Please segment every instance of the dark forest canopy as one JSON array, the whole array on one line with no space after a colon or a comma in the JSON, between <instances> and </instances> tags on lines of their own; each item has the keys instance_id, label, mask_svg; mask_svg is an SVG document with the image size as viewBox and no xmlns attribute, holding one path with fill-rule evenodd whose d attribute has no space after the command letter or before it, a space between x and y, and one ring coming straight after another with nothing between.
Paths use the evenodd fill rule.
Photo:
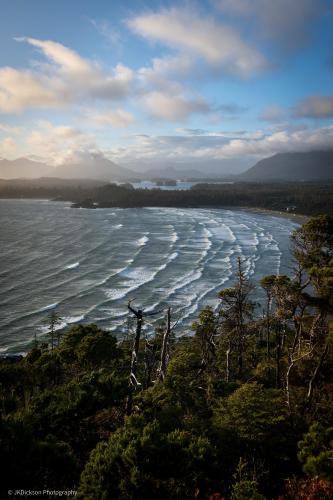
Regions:
<instances>
[{"instance_id":1,"label":"dark forest canopy","mask_svg":"<svg viewBox=\"0 0 333 500\"><path fill-rule=\"evenodd\" d=\"M333 214L332 184L267 184L236 183L232 184L196 184L189 190L160 190L130 189L112 185L100 187L89 197L100 207L120 207L124 208L135 207L160 206L189 208L193 207L247 207L260 208L283 211L290 211L301 214L314 215L325 213ZM82 206L82 200L78 200L78 206Z\"/></svg>"},{"instance_id":2,"label":"dark forest canopy","mask_svg":"<svg viewBox=\"0 0 333 500\"><path fill-rule=\"evenodd\" d=\"M182 207L246 207L261 208L282 211L291 211L295 213L309 215L316 215L324 213L333 214L332 184L310 183L247 183L239 182L231 184L196 184L189 190L134 189L130 184L119 186L112 184L101 185L101 183L90 181L41 180L37 181L0 181L0 198L26 198L39 199L43 198L74 202L79 207L90 206L94 203L100 207L149 207L153 206Z\"/></svg>"},{"instance_id":3,"label":"dark forest canopy","mask_svg":"<svg viewBox=\"0 0 333 500\"><path fill-rule=\"evenodd\" d=\"M94 325L76 325L62 336L55 327L59 318L52 312L48 342L37 342L25 358L16 363L4 360L0 364L1 415L0 430L2 469L2 498L6 498L8 489L78 489L78 498L88 500L127 499L211 499L258 500L269 499L330 500L333 496L333 329L333 217L321 216L312 219L294 232L290 241L297 264L291 276L270 275L258 283L251 283L243 272L243 263L240 258L233 286L219 292L219 309L204 308L189 332L181 329L169 310L165 311L165 321L144 332L142 324L151 324L153 312L146 313L135 306L139 300L128 303L129 323L128 337L121 340ZM267 297L264 311L258 309L253 299L254 286L262 286Z\"/></svg>"}]
</instances>

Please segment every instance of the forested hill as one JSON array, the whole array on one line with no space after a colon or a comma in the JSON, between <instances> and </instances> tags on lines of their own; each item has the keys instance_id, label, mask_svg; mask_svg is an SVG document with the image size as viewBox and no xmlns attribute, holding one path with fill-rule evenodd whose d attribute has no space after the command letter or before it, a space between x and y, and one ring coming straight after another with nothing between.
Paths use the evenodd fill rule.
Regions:
<instances>
[{"instance_id":1,"label":"forested hill","mask_svg":"<svg viewBox=\"0 0 333 500\"><path fill-rule=\"evenodd\" d=\"M244 272L243 262L240 258L232 287L220 291L217 311L207 307L200 312L191 332L181 328L181 323L169 309L165 309L165 321L154 327L152 313L140 309L140 298L123 305L129 316L128 337L122 340L94 325L76 325L63 334L55 328L61 320L55 311L51 313L48 337L43 339L36 335L33 349L20 361L2 359L0 363L0 387L2 415L0 420L1 498L8 498L8 491L13 492L11 498L28 498L29 493L14 494L16 487L23 490L69 492L67 498L75 497L81 500L331 500L333 496L333 343L332 333L333 293L333 218L322 216L311 220L294 232L291 243L298 266L290 276L273 275L263 278L260 283L251 283ZM257 310L253 294L253 286L262 286L266 296L265 311ZM47 492L38 498L51 498Z\"/></svg>"},{"instance_id":2,"label":"forested hill","mask_svg":"<svg viewBox=\"0 0 333 500\"><path fill-rule=\"evenodd\" d=\"M267 184L237 183L233 184L201 184L194 186L190 190L176 191L133 189L111 185L101 187L90 193L89 200L79 200L76 206L89 208L93 202L100 207L121 207L125 208L132 207L158 206L179 207L246 207L261 208L282 211L290 211L301 214L312 215L324 213L333 214L333 208L332 185L322 184Z\"/></svg>"},{"instance_id":3,"label":"forested hill","mask_svg":"<svg viewBox=\"0 0 333 500\"><path fill-rule=\"evenodd\" d=\"M130 184L118 186L114 184L104 184L100 181L82 180L45 179L34 181L29 180L21 181L0 181L0 198L18 198L53 199L72 202L78 207L92 208L97 206L102 207L124 207L122 208L153 206L184 207L247 207L286 211L306 215L333 214L333 201L332 192L333 184L325 183L251 183L239 182L232 184L196 184L189 190L134 189Z\"/></svg>"},{"instance_id":4,"label":"forested hill","mask_svg":"<svg viewBox=\"0 0 333 500\"><path fill-rule=\"evenodd\" d=\"M239 178L245 181L257 181L261 182L282 181L288 182L307 181L320 181L333 180L333 151L314 151L310 152L303 152L281 153L262 160L258 162L252 167L245 172L239 175Z\"/></svg>"}]
</instances>

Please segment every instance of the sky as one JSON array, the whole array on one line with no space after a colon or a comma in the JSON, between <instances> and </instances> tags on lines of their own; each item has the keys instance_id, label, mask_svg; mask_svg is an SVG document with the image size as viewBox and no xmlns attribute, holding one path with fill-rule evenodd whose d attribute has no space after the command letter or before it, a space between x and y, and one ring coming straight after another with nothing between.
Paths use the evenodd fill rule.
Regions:
<instances>
[{"instance_id":1,"label":"sky","mask_svg":"<svg viewBox=\"0 0 333 500\"><path fill-rule=\"evenodd\" d=\"M262 158L281 152L327 149L333 146L333 0L202 0L198 1L90 0L0 0L0 157L10 159L26 156L56 165L90 158L97 155L108 158L121 165L142 169L156 165L192 165L204 169L222 169L235 173Z\"/></svg>"}]
</instances>

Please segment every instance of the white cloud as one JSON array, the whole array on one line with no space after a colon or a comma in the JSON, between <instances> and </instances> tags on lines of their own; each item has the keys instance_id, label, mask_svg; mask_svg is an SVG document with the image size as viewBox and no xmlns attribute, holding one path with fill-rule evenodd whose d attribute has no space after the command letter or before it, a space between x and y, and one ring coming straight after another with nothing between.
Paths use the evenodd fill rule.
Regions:
<instances>
[{"instance_id":1,"label":"white cloud","mask_svg":"<svg viewBox=\"0 0 333 500\"><path fill-rule=\"evenodd\" d=\"M102 112L90 111L86 112L85 116L89 122L101 127L105 127L110 126L116 128L123 128L127 127L134 122L134 116L129 112L125 110L121 109L108 110L110 111Z\"/></svg>"},{"instance_id":2,"label":"white cloud","mask_svg":"<svg viewBox=\"0 0 333 500\"><path fill-rule=\"evenodd\" d=\"M121 100L130 94L134 75L131 69L119 63L115 68L106 70L100 67L97 63L86 60L80 56L74 51L56 42L38 40L31 38L19 38L18 41L26 42L39 50L47 60L47 64L35 64L33 69L26 69L18 70L10 67L0 68L0 112L8 113L13 112L20 112L27 108L58 108L66 106L72 103L98 99L109 100Z\"/></svg>"},{"instance_id":3,"label":"white cloud","mask_svg":"<svg viewBox=\"0 0 333 500\"><path fill-rule=\"evenodd\" d=\"M235 29L219 22L211 17L204 17L190 8L169 8L156 13L150 13L137 16L128 21L129 27L136 33L147 39L158 41L178 51L199 57L215 68L240 77L246 78L266 68L268 64L265 57L243 40Z\"/></svg>"},{"instance_id":4,"label":"white cloud","mask_svg":"<svg viewBox=\"0 0 333 500\"><path fill-rule=\"evenodd\" d=\"M149 94L142 99L146 110L154 117L160 119L171 121L186 120L191 115L197 113L209 113L211 110L207 102L203 98L199 97L187 99L182 95L168 95L168 94L156 91Z\"/></svg>"},{"instance_id":5,"label":"white cloud","mask_svg":"<svg viewBox=\"0 0 333 500\"><path fill-rule=\"evenodd\" d=\"M195 65L194 59L186 54L182 53L175 56L167 56L160 58L154 58L150 66L145 66L140 68L137 73L138 83L137 87L138 101L139 105L152 117L162 120L173 122L179 120L185 120L191 115L195 113L207 113L211 111L208 103L201 97L197 95L192 95L191 91L186 90L179 80L186 79L194 69Z\"/></svg>"},{"instance_id":6,"label":"white cloud","mask_svg":"<svg viewBox=\"0 0 333 500\"><path fill-rule=\"evenodd\" d=\"M295 106L294 110L294 116L299 118L302 117L318 119L327 118L333 118L333 96L307 96Z\"/></svg>"},{"instance_id":7,"label":"white cloud","mask_svg":"<svg viewBox=\"0 0 333 500\"><path fill-rule=\"evenodd\" d=\"M83 164L87 164L91 169L91 165L96 162L105 160L106 158L103 152L95 148L87 149L85 148L81 149L77 149L69 149L62 154L62 155L54 165Z\"/></svg>"},{"instance_id":8,"label":"white cloud","mask_svg":"<svg viewBox=\"0 0 333 500\"><path fill-rule=\"evenodd\" d=\"M184 129L184 133L181 135L181 129L179 129L179 135L163 136L156 136L140 135L133 137L129 143L124 147L113 148L110 152L110 156L121 163L133 163L134 166L136 162L184 162L198 159L208 161L214 159L216 151L219 151L222 147L230 142L230 138L222 134L210 135L204 131L200 135L200 130L196 130L194 134L190 133L190 129ZM202 153L207 151L207 154Z\"/></svg>"},{"instance_id":9,"label":"white cloud","mask_svg":"<svg viewBox=\"0 0 333 500\"><path fill-rule=\"evenodd\" d=\"M29 148L30 154L37 154L46 157L50 163L57 164L63 163L63 159L71 152L76 151L93 151L97 148L95 136L83 132L79 129L68 126L55 126L51 123L47 121L40 121L36 130L34 130L26 137L26 143Z\"/></svg>"},{"instance_id":10,"label":"white cloud","mask_svg":"<svg viewBox=\"0 0 333 500\"><path fill-rule=\"evenodd\" d=\"M20 38L15 38L16 41L21 42L25 42L40 50L49 60L55 63L64 74L76 75L80 77L91 76L92 67L90 63L89 63L82 58L74 51L56 42L48 40L44 41L28 37L22 37Z\"/></svg>"},{"instance_id":11,"label":"white cloud","mask_svg":"<svg viewBox=\"0 0 333 500\"><path fill-rule=\"evenodd\" d=\"M29 107L51 108L60 107L64 104L65 96L60 96L56 89L57 83L42 75L34 75L31 71L25 70L18 70L8 67L0 68L0 112L6 113L19 112Z\"/></svg>"},{"instance_id":12,"label":"white cloud","mask_svg":"<svg viewBox=\"0 0 333 500\"><path fill-rule=\"evenodd\" d=\"M167 56L153 59L151 66L142 67L135 71L122 64L117 64L114 68L108 69L102 68L97 62L88 60L82 57L73 50L53 41L30 38L17 38L16 40L30 45L38 50L46 60L34 61L29 69L0 68L0 113L19 113L29 108L43 108L65 109L78 104L85 106L96 102L96 112L90 114L94 123L100 126L127 127L134 119L133 115L126 111L118 108L100 113L98 101L119 101L129 98L135 99L134 103L145 110L150 116L167 121L185 120L190 116L197 113L210 115L210 119L220 120L220 112L232 114L242 109L229 104L219 107L208 104L204 98L185 90L184 86L176 80L180 78L187 78L197 65L193 55L183 51L173 56Z\"/></svg>"},{"instance_id":13,"label":"white cloud","mask_svg":"<svg viewBox=\"0 0 333 500\"><path fill-rule=\"evenodd\" d=\"M7 137L2 140L0 140L0 157L9 158L15 156L17 150L17 146L15 140L11 137Z\"/></svg>"},{"instance_id":14,"label":"white cloud","mask_svg":"<svg viewBox=\"0 0 333 500\"><path fill-rule=\"evenodd\" d=\"M119 99L128 95L130 89L130 85L134 77L133 70L119 63L113 70L103 71L96 62L87 61L72 50L58 43L50 41L43 41L30 38L20 39L40 49L43 54L52 62L57 66L49 68L54 77L61 77L63 82L66 87L66 92L70 93L72 100L79 96L83 96L97 97L107 99Z\"/></svg>"},{"instance_id":15,"label":"white cloud","mask_svg":"<svg viewBox=\"0 0 333 500\"><path fill-rule=\"evenodd\" d=\"M248 132L244 131L211 133L204 130L198 130L184 129L184 135L166 136L151 136L143 135L137 136L125 147L114 148L108 153L117 161L121 163L150 162L182 162L186 161L207 162L215 160L246 161L251 162L280 152L307 151L333 148L333 125L316 129L280 130L269 132L260 130ZM177 129L181 133L182 129Z\"/></svg>"},{"instance_id":16,"label":"white cloud","mask_svg":"<svg viewBox=\"0 0 333 500\"><path fill-rule=\"evenodd\" d=\"M3 133L8 134L6 133L14 134L18 134L23 130L19 127L15 127L2 123L0 123L0 133Z\"/></svg>"},{"instance_id":17,"label":"white cloud","mask_svg":"<svg viewBox=\"0 0 333 500\"><path fill-rule=\"evenodd\" d=\"M233 139L227 144L220 148L210 152L214 158L229 158L245 156L252 156L260 158L282 152L307 151L333 148L333 125L316 129L306 129L290 131L286 130L281 130L263 135L259 138L255 139Z\"/></svg>"},{"instance_id":18,"label":"white cloud","mask_svg":"<svg viewBox=\"0 0 333 500\"><path fill-rule=\"evenodd\" d=\"M141 105L150 115L161 119L173 121L179 119L183 120L194 113L209 113L211 108L202 97L185 96L185 92L181 84L169 80L167 76L188 71L192 64L192 59L183 54L176 57L155 58L151 67L143 67L135 72L120 63L108 72L95 62L84 59L74 51L56 42L39 40L31 38L19 38L18 41L27 43L39 50L48 61L35 63L31 69L0 68L0 112L8 113L13 112L19 113L28 108L65 108L75 104L84 104L98 100L111 101L119 101L128 97L137 98L135 103ZM99 112L96 105L96 112L89 113L93 122L99 126L126 127L135 120L132 114L120 108Z\"/></svg>"},{"instance_id":19,"label":"white cloud","mask_svg":"<svg viewBox=\"0 0 333 500\"><path fill-rule=\"evenodd\" d=\"M183 79L187 77L193 70L195 66L195 61L190 55L182 53L175 56L167 56L160 58L154 58L150 66L140 68L138 72L138 78L145 86L153 84L154 88L163 89L170 87L171 81L170 83L169 78Z\"/></svg>"},{"instance_id":20,"label":"white cloud","mask_svg":"<svg viewBox=\"0 0 333 500\"><path fill-rule=\"evenodd\" d=\"M280 129L269 131L258 130L250 131L209 131L202 129L177 129L178 135L155 136L141 135L127 137L122 145L108 150L103 149L94 136L74 127L64 126L55 126L48 122L40 122L37 128L26 137L25 150L29 148L29 153L41 155L54 165L72 162L78 158L84 158L88 160L92 155L101 154L121 164L141 165L151 163L184 163L209 164L206 162L227 161L232 162L234 166L248 164L257 160L280 152L307 151L333 148L333 125L311 129L300 128ZM13 140L9 137L0 142L1 147L0 156L14 156L17 146Z\"/></svg>"}]
</instances>

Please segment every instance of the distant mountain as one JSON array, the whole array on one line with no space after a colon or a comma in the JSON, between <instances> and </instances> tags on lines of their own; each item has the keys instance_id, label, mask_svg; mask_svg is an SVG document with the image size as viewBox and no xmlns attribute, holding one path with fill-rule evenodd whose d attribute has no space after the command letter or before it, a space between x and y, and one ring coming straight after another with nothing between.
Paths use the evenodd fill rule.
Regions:
<instances>
[{"instance_id":1,"label":"distant mountain","mask_svg":"<svg viewBox=\"0 0 333 500\"><path fill-rule=\"evenodd\" d=\"M34 161L27 158L19 158L15 160L0 159L0 179L6 179L29 178L36 178L40 177L45 176L49 173L51 168L50 166L38 161Z\"/></svg>"},{"instance_id":2,"label":"distant mountain","mask_svg":"<svg viewBox=\"0 0 333 500\"><path fill-rule=\"evenodd\" d=\"M65 179L78 179L82 178L87 179L95 179L109 181L122 181L138 177L137 173L127 168L118 165L101 155L96 154L91 156L88 160L77 163L68 163L54 168L52 172L49 172L49 176Z\"/></svg>"},{"instance_id":3,"label":"distant mountain","mask_svg":"<svg viewBox=\"0 0 333 500\"><path fill-rule=\"evenodd\" d=\"M333 180L333 151L313 151L302 153L281 153L259 161L252 167L237 177L245 181L260 181L264 182L271 181L320 181Z\"/></svg>"},{"instance_id":4,"label":"distant mountain","mask_svg":"<svg viewBox=\"0 0 333 500\"><path fill-rule=\"evenodd\" d=\"M67 163L57 167L53 167L42 162L33 160L26 158L20 158L13 160L0 159L0 179L36 179L42 177L55 177L59 179L91 179L107 181L125 181L129 179L138 177L138 173L124 167L118 165L101 155L90 155L89 159L74 163Z\"/></svg>"}]
</instances>

